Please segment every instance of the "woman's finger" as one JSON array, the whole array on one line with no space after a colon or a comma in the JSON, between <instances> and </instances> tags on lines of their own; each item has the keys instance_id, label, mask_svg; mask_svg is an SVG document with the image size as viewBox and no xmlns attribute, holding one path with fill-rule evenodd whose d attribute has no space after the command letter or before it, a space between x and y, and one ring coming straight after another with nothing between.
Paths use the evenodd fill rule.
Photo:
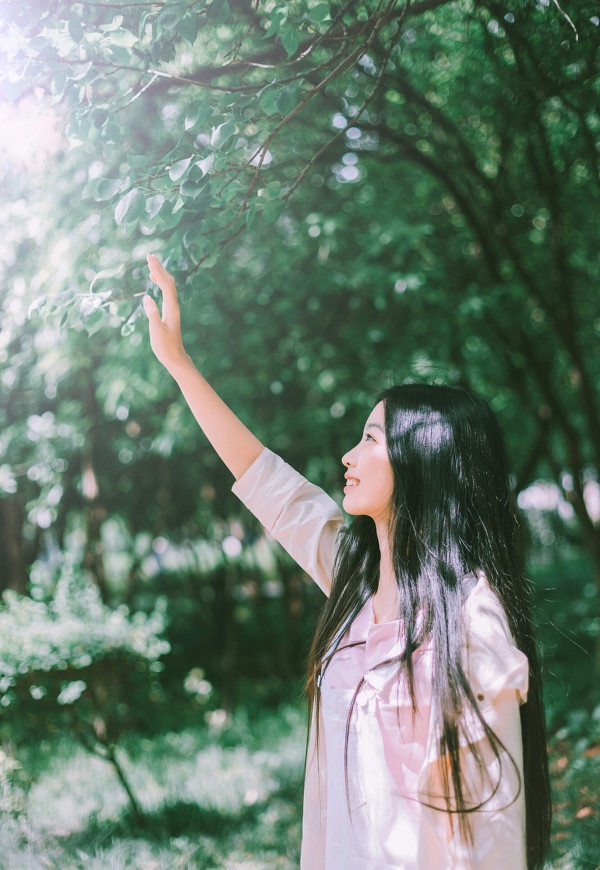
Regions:
<instances>
[{"instance_id":1,"label":"woman's finger","mask_svg":"<svg viewBox=\"0 0 600 870\"><path fill-rule=\"evenodd\" d=\"M148 255L147 260L150 272L150 279L160 287L163 297L163 321L173 323L178 322L180 314L175 282L173 278L160 262L156 256L152 255Z\"/></svg>"},{"instance_id":2,"label":"woman's finger","mask_svg":"<svg viewBox=\"0 0 600 870\"><path fill-rule=\"evenodd\" d=\"M153 320L160 319L160 313L156 304L156 302L149 296L147 295L143 297L143 306L146 314L149 320Z\"/></svg>"}]
</instances>

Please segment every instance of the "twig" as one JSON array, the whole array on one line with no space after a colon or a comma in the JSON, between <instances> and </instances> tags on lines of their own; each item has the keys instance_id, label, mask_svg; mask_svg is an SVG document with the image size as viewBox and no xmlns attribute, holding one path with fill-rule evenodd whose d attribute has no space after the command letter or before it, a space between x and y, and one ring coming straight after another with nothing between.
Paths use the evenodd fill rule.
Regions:
<instances>
[{"instance_id":1,"label":"twig","mask_svg":"<svg viewBox=\"0 0 600 870\"><path fill-rule=\"evenodd\" d=\"M562 9L558 1L559 0L553 0L553 3L569 24L573 30L575 34L575 38L577 43L579 40L579 35L576 27L574 23L567 13Z\"/></svg>"},{"instance_id":2,"label":"twig","mask_svg":"<svg viewBox=\"0 0 600 870\"><path fill-rule=\"evenodd\" d=\"M307 104L316 94L320 92L334 79L368 50L386 22L389 14L398 0L388 0L384 9L365 44L359 46L347 56L320 82L309 92L303 100L277 124L262 144L254 153L248 162L250 164L258 158L254 176L244 198L241 211L245 210L250 196L261 173L262 167L270 145L276 136Z\"/></svg>"},{"instance_id":3,"label":"twig","mask_svg":"<svg viewBox=\"0 0 600 870\"><path fill-rule=\"evenodd\" d=\"M121 111L130 105L134 102L157 80L157 76L153 74L152 78L135 93L133 95L130 100L120 107L119 111ZM124 98L127 94L132 92L134 89L133 87L123 95Z\"/></svg>"},{"instance_id":4,"label":"twig","mask_svg":"<svg viewBox=\"0 0 600 870\"><path fill-rule=\"evenodd\" d=\"M383 60L374 86L371 92L365 99L359 108L355 116L340 130L323 145L313 156L298 175L283 197L284 201L290 197L302 182L305 176L330 146L348 131L350 127L355 125L380 88L384 73L387 68L392 51L398 40L404 20L410 5L410 0L407 0L401 16L397 22L396 32L390 43L388 50Z\"/></svg>"}]
</instances>

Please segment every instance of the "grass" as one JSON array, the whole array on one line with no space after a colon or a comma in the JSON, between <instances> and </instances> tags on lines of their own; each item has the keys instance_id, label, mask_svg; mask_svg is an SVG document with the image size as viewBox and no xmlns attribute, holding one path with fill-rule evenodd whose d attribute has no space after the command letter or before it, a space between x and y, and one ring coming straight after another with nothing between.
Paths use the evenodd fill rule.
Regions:
<instances>
[{"instance_id":1,"label":"grass","mask_svg":"<svg viewBox=\"0 0 600 870\"><path fill-rule=\"evenodd\" d=\"M291 870L299 866L299 854L304 728L303 711L285 706L251 723L241 714L220 734L210 734L206 726L147 740L130 740L125 766L146 813L145 829L137 828L109 766L65 740L53 745L44 743L28 752L27 767L36 772L20 812L5 813L0 821L0 869L5 870L166 870ZM551 764L555 796L554 859L550 867L562 870L592 870L600 864L600 834L598 808L600 800L600 721L595 732L591 718L578 737L554 735L551 746Z\"/></svg>"},{"instance_id":2,"label":"grass","mask_svg":"<svg viewBox=\"0 0 600 870\"><path fill-rule=\"evenodd\" d=\"M43 868L110 870L259 870L289 870L298 866L304 743L304 717L301 709L288 707L252 723L241 714L217 735L204 726L151 739L132 739L127 746L126 770L145 811L146 822L142 831L135 825L124 797L109 766L66 740L28 750L27 769L36 772L22 811L0 820L0 867L5 870L35 870Z\"/></svg>"},{"instance_id":3,"label":"grass","mask_svg":"<svg viewBox=\"0 0 600 870\"><path fill-rule=\"evenodd\" d=\"M66 738L59 742L42 741L19 756L23 767L0 776L0 870L293 870L298 869L305 724L302 704L290 705L250 718L241 710L221 727L188 728L149 739L137 736L125 743L121 760L147 817L144 829L136 827L123 793L107 763L91 757ZM596 602L584 564L568 561L537 572L545 666L545 681L550 729L550 756L555 808L552 870L595 870L600 867L600 693L593 677L594 633L586 629L594 625Z\"/></svg>"}]
</instances>

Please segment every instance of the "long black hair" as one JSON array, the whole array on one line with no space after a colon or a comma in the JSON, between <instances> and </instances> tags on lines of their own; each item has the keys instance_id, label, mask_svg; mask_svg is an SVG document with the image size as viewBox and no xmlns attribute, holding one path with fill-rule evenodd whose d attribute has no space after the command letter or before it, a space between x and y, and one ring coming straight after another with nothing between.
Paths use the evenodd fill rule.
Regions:
<instances>
[{"instance_id":1,"label":"long black hair","mask_svg":"<svg viewBox=\"0 0 600 870\"><path fill-rule=\"evenodd\" d=\"M502 605L516 645L529 660L529 686L527 702L521 707L528 868L542 868L549 851L551 805L540 669L530 615L530 588L524 576L519 531L501 434L495 417L486 402L462 388L410 384L388 388L377 399L384 402L387 449L394 477L391 511L390 544L405 638L405 653L396 659L400 677L406 680L416 710L412 659L427 642L432 652L432 708L439 712L440 753L450 764L442 766L443 810L457 815L462 835L470 837L469 815L484 804L468 805L469 788L461 773L459 746L467 709L477 718L498 761L503 745L481 716L463 667L465 576L482 570ZM346 629L378 588L380 554L375 525L370 517L357 516L344 531L336 560L331 593L319 620L309 658L307 691L310 709L320 705L320 678ZM480 769L484 765L474 745L469 746ZM346 733L347 748L351 706Z\"/></svg>"}]
</instances>

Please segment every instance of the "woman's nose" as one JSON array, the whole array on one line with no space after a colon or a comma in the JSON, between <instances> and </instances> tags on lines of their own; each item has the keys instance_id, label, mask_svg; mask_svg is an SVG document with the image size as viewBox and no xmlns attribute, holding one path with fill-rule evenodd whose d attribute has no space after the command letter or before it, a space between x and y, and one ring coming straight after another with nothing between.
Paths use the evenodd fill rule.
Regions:
<instances>
[{"instance_id":1,"label":"woman's nose","mask_svg":"<svg viewBox=\"0 0 600 870\"><path fill-rule=\"evenodd\" d=\"M354 464L353 454L353 450L350 450L343 456L341 461L344 466L349 467Z\"/></svg>"}]
</instances>

